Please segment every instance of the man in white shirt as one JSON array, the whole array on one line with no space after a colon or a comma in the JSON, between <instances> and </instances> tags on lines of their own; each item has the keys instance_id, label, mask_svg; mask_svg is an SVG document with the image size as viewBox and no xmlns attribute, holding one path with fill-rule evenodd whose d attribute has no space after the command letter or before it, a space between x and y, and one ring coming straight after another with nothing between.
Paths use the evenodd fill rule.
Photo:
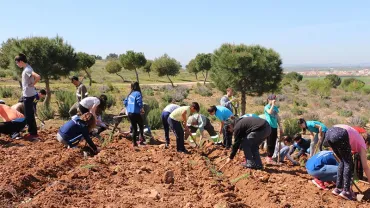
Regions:
<instances>
[{"instance_id":1,"label":"man in white shirt","mask_svg":"<svg viewBox=\"0 0 370 208\"><path fill-rule=\"evenodd\" d=\"M27 125L28 125L28 130L29 134L24 137L24 139L31 140L37 139L38 135L37 134L37 127L35 117L34 104L35 96L37 92L35 88L36 83L40 80L40 75L34 72L32 68L28 63L27 57L24 54L20 53L19 55L15 57L15 61L18 67L23 68L22 77L22 92L24 107L24 113Z\"/></svg>"}]
</instances>

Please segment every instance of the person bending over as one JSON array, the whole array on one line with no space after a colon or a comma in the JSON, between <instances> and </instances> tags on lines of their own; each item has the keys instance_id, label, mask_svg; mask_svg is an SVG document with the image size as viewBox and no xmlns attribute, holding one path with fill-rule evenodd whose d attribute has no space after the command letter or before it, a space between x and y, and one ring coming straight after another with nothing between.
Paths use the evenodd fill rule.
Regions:
<instances>
[{"instance_id":1,"label":"person bending over","mask_svg":"<svg viewBox=\"0 0 370 208\"><path fill-rule=\"evenodd\" d=\"M292 149L289 151L289 155L292 155L297 148L299 151L295 158L299 158L300 156L309 152L310 148L311 141L304 138L302 138L301 134L297 134L294 136L294 140L295 142Z\"/></svg>"},{"instance_id":2,"label":"person bending over","mask_svg":"<svg viewBox=\"0 0 370 208\"><path fill-rule=\"evenodd\" d=\"M19 132L21 132L24 128L26 124L26 121L24 115L8 106L2 101L0 101L0 118L2 118L3 122L0 122L0 134L4 134L8 135L13 139L19 136Z\"/></svg>"},{"instance_id":3,"label":"person bending over","mask_svg":"<svg viewBox=\"0 0 370 208\"><path fill-rule=\"evenodd\" d=\"M212 115L216 116L217 119L221 121L221 126L219 131L219 135L223 134L223 144L226 149L230 149L232 144L232 132L230 132L224 127L224 123L228 120L233 118L234 117L232 112L227 108L222 106L210 106L210 107L208 110L211 116Z\"/></svg>"}]
</instances>

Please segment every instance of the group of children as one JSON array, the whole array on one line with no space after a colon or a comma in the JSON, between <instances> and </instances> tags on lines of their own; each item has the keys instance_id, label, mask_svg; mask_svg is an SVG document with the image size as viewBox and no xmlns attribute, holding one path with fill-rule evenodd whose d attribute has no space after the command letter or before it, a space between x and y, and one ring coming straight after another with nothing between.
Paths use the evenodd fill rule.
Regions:
<instances>
[{"instance_id":1,"label":"group of children","mask_svg":"<svg viewBox=\"0 0 370 208\"><path fill-rule=\"evenodd\" d=\"M247 114L237 117L238 101L233 95L232 89L228 87L226 95L222 97L219 106L211 106L207 109L209 114L216 117L220 122L220 128L217 134L211 123L210 119L200 113L200 105L196 102L192 102L190 106L181 106L171 103L164 108L161 115L165 136L165 147L168 148L170 143L170 128L176 137L176 148L179 153L189 153L184 144L186 138L193 135L199 128L201 140L205 138L204 130L206 130L216 145L223 145L227 150L231 149L230 156L225 163L229 163L240 149L244 151L245 161L242 165L247 168L258 169L263 169L263 165L259 151L261 144L266 141L267 145L267 152L266 163L284 162L285 157L295 165L300 164L295 160L307 153L310 157L306 164L307 172L314 177L313 183L321 189L326 189L325 182L331 182L336 181L336 188L331 192L346 199L353 199L354 197L351 187L353 168L352 154L358 154L363 170L370 182L370 170L367 164L366 152L367 148L365 141L369 138L365 129L344 125L336 125L330 128L317 121L306 121L301 117L297 122L305 135L308 130L311 139L304 139L301 134L296 134L293 138L289 136L282 137L284 133L279 115L279 110L276 104L276 95L269 95L267 99L268 104L264 107L264 115ZM75 147L84 138L94 153L98 154L99 150L91 139L93 129L98 128L98 132L93 136L97 136L108 127L100 118L106 107L107 98L104 94L99 97L88 97L87 89L76 77L72 77L71 82L77 87L76 96L77 101L70 110L71 119L60 128L55 138L69 149ZM36 102L47 93L42 90L37 93L34 86L40 80L40 76L35 73L27 63L26 55L20 54L15 59L17 65L24 69L22 75L22 86L23 90L22 105L18 105L13 108L0 101L0 116L5 121L0 124L0 133L8 134L13 137L27 125L29 134L24 138L29 139L37 138L37 129L35 120ZM144 125L143 116L144 112L143 98L139 84L139 82L131 83L131 91L123 101L125 112L131 123L133 148L145 144L144 135ZM331 148L333 152L321 150L323 145ZM292 157L296 149L300 150L297 155ZM223 134L223 141L218 137ZM278 137L284 138L279 142ZM234 134L234 144L232 138Z\"/></svg>"}]
</instances>

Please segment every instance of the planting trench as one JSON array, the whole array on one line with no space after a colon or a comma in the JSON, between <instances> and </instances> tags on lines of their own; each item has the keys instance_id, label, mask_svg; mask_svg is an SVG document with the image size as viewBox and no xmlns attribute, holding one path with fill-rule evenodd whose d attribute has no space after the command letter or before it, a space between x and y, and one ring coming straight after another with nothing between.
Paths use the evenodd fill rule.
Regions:
<instances>
[{"instance_id":1,"label":"planting trench","mask_svg":"<svg viewBox=\"0 0 370 208\"><path fill-rule=\"evenodd\" d=\"M41 134L42 141L34 143L1 139L0 156L0 171L3 179L0 183L0 202L2 207L174 207L369 207L370 191L365 192L365 202L360 203L342 200L334 196L328 191L320 191L312 184L308 182L310 178L302 167L293 167L286 164L279 166L266 166L265 171L246 170L239 165L243 160L242 152L238 153L232 164L226 165L221 172L217 171L224 163L229 153L216 146L205 147L201 150L187 148L193 151L191 155L178 154L175 150L175 146L169 149L163 149L164 145L147 145L134 152L130 147L130 142L126 140L121 140L117 137L96 156L85 159L79 150L64 150L54 138L56 130L50 129ZM173 183L166 183L165 175L171 175L173 171L174 176ZM359 184L361 189L366 190L364 184Z\"/></svg>"}]
</instances>

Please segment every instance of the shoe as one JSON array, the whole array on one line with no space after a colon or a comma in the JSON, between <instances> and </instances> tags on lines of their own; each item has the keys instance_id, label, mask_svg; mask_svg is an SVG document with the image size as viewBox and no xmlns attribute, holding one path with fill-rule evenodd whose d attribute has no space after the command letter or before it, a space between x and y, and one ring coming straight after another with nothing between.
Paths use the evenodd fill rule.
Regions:
<instances>
[{"instance_id":1,"label":"shoe","mask_svg":"<svg viewBox=\"0 0 370 208\"><path fill-rule=\"evenodd\" d=\"M34 135L28 134L24 136L23 139L26 140L33 142L39 141L37 133L36 135Z\"/></svg>"},{"instance_id":2,"label":"shoe","mask_svg":"<svg viewBox=\"0 0 370 208\"><path fill-rule=\"evenodd\" d=\"M190 154L191 153L187 150L185 149L183 150L177 150L177 152L186 154Z\"/></svg>"},{"instance_id":3,"label":"shoe","mask_svg":"<svg viewBox=\"0 0 370 208\"><path fill-rule=\"evenodd\" d=\"M243 167L257 170L262 170L263 168L263 166L248 164L246 164L245 162L243 163L242 164Z\"/></svg>"},{"instance_id":4,"label":"shoe","mask_svg":"<svg viewBox=\"0 0 370 208\"><path fill-rule=\"evenodd\" d=\"M166 142L165 145L165 149L168 149L170 144Z\"/></svg>"},{"instance_id":5,"label":"shoe","mask_svg":"<svg viewBox=\"0 0 370 208\"><path fill-rule=\"evenodd\" d=\"M20 133L19 132L15 132L17 133L13 133L11 136L11 139L15 139L19 137L20 137Z\"/></svg>"},{"instance_id":6,"label":"shoe","mask_svg":"<svg viewBox=\"0 0 370 208\"><path fill-rule=\"evenodd\" d=\"M317 186L320 190L328 190L326 186L325 186L323 182L316 178L312 180L312 183Z\"/></svg>"},{"instance_id":7,"label":"shoe","mask_svg":"<svg viewBox=\"0 0 370 208\"><path fill-rule=\"evenodd\" d=\"M336 196L340 195L340 194L342 191L342 189L336 188L334 190L333 188L332 194L336 195Z\"/></svg>"},{"instance_id":8,"label":"shoe","mask_svg":"<svg viewBox=\"0 0 370 208\"><path fill-rule=\"evenodd\" d=\"M353 192L349 191L343 191L338 195L341 197L348 200L354 200L355 197Z\"/></svg>"}]
</instances>

